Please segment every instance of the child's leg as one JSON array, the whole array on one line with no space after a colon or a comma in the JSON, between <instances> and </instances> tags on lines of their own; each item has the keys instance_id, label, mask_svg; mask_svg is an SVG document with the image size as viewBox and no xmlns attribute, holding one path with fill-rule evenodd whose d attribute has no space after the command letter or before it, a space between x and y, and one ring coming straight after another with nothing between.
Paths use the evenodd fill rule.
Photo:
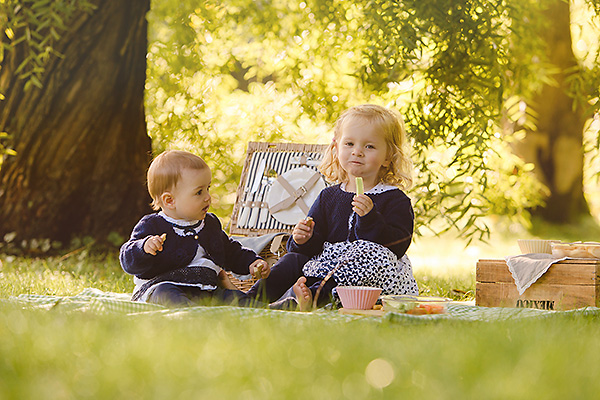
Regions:
<instances>
[{"instance_id":1,"label":"child's leg","mask_svg":"<svg viewBox=\"0 0 600 400\"><path fill-rule=\"evenodd\" d=\"M278 300L289 288L293 286L302 274L302 268L309 258L303 254L295 253L286 253L272 268L268 278L259 280L247 293L248 296L267 302L272 302Z\"/></svg>"},{"instance_id":2,"label":"child's leg","mask_svg":"<svg viewBox=\"0 0 600 400\"><path fill-rule=\"evenodd\" d=\"M198 287L178 285L167 283L163 283L157 287L149 297L148 302L159 304L171 307L185 307L194 306L200 304L204 301L215 301L220 304L229 304L250 307L266 307L266 305L261 303L250 297L242 291L219 288L213 291L204 290Z\"/></svg>"},{"instance_id":3,"label":"child's leg","mask_svg":"<svg viewBox=\"0 0 600 400\"><path fill-rule=\"evenodd\" d=\"M221 303L238 306L245 307L250 307L265 308L267 305L259 301L243 292L244 291L219 288L213 292L213 299L215 299Z\"/></svg>"},{"instance_id":4,"label":"child's leg","mask_svg":"<svg viewBox=\"0 0 600 400\"><path fill-rule=\"evenodd\" d=\"M153 303L171 307L183 307L192 306L193 304L188 292L185 287L167 283L162 283L155 288L147 300L149 303Z\"/></svg>"}]
</instances>

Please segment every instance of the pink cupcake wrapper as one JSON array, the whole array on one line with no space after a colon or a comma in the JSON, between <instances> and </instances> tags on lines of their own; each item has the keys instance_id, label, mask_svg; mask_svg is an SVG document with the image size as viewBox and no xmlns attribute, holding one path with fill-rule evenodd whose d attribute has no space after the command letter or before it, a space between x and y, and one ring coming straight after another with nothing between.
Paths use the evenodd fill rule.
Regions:
<instances>
[{"instance_id":1,"label":"pink cupcake wrapper","mask_svg":"<svg viewBox=\"0 0 600 400\"><path fill-rule=\"evenodd\" d=\"M347 309L354 309L365 310L372 309L376 302L382 290L380 288L366 287L358 287L360 286L353 287L341 286L336 288L337 293L340 298L343 307Z\"/></svg>"}]
</instances>

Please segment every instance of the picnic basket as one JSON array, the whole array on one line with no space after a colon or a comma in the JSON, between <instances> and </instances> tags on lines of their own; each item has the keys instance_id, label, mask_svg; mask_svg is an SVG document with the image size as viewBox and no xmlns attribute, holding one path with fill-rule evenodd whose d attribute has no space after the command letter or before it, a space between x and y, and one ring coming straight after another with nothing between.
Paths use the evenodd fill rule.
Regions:
<instances>
[{"instance_id":1,"label":"picnic basket","mask_svg":"<svg viewBox=\"0 0 600 400\"><path fill-rule=\"evenodd\" d=\"M326 183L317 168L327 145L318 144L254 142L249 142L240 180L236 193L236 199L229 225L229 233L245 244L244 240L264 236L272 240L265 247L261 242L260 247L254 249L272 266L285 252L285 244L296 222L306 215L315 196ZM256 281L250 276L241 277L228 273L231 281L242 291L247 291Z\"/></svg>"}]
</instances>

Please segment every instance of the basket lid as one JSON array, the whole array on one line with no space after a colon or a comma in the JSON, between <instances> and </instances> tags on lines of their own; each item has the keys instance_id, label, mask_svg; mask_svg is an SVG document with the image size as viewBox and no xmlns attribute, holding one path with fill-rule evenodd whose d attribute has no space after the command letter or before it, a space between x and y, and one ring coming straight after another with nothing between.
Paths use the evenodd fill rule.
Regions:
<instances>
[{"instance_id":1,"label":"basket lid","mask_svg":"<svg viewBox=\"0 0 600 400\"><path fill-rule=\"evenodd\" d=\"M278 221L284 224L290 225L294 225L307 216L309 209L326 185L321 175L313 169L305 167L297 167L289 170L281 175L273 182L266 199L271 215Z\"/></svg>"}]
</instances>

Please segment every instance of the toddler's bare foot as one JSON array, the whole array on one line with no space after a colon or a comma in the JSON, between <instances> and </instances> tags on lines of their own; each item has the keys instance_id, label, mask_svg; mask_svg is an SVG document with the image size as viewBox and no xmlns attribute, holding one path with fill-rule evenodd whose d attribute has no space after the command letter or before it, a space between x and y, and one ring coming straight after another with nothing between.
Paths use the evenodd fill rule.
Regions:
<instances>
[{"instance_id":1,"label":"toddler's bare foot","mask_svg":"<svg viewBox=\"0 0 600 400\"><path fill-rule=\"evenodd\" d=\"M306 277L300 277L297 281L292 288L297 298L300 310L301 311L311 311L312 307L312 294L310 290L306 285Z\"/></svg>"}]
</instances>

